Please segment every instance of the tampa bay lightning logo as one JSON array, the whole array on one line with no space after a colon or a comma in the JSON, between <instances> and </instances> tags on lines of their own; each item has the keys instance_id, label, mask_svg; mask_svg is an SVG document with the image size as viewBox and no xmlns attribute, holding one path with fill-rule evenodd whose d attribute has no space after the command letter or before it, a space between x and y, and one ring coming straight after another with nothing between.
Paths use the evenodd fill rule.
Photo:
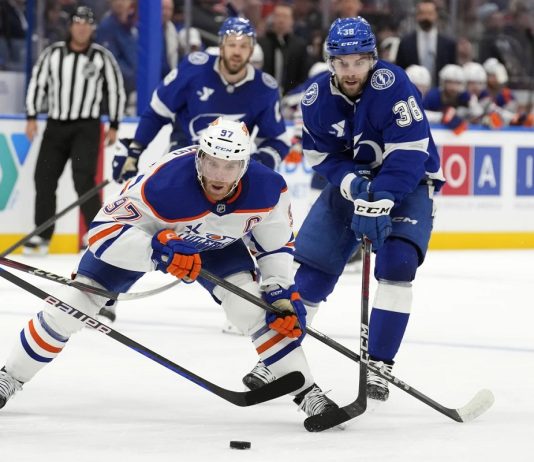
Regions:
<instances>
[{"instance_id":1,"label":"tampa bay lightning logo","mask_svg":"<svg viewBox=\"0 0 534 462\"><path fill-rule=\"evenodd\" d=\"M192 64L199 65L205 64L208 60L210 56L206 53L202 52L194 52L190 54L189 53L188 59Z\"/></svg>"},{"instance_id":2,"label":"tampa bay lightning logo","mask_svg":"<svg viewBox=\"0 0 534 462\"><path fill-rule=\"evenodd\" d=\"M393 72L388 69L379 69L373 73L371 80L371 85L374 89L379 90L383 90L388 88L392 86L395 80L395 76Z\"/></svg>"},{"instance_id":3,"label":"tampa bay lightning logo","mask_svg":"<svg viewBox=\"0 0 534 462\"><path fill-rule=\"evenodd\" d=\"M262 73L262 80L265 85L270 88L274 89L278 88L278 83L274 77L267 73Z\"/></svg>"},{"instance_id":4,"label":"tampa bay lightning logo","mask_svg":"<svg viewBox=\"0 0 534 462\"><path fill-rule=\"evenodd\" d=\"M302 104L306 106L309 106L315 102L318 96L319 90L318 84L314 81L308 88L305 92L303 97L302 100Z\"/></svg>"}]
</instances>

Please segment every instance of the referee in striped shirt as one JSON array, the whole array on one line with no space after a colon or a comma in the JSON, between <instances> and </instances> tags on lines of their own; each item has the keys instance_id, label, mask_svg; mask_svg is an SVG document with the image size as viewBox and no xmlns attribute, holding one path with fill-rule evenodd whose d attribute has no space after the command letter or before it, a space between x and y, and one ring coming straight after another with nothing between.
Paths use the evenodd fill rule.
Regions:
<instances>
[{"instance_id":1,"label":"referee in striped shirt","mask_svg":"<svg viewBox=\"0 0 534 462\"><path fill-rule=\"evenodd\" d=\"M72 13L69 29L69 36L66 42L56 42L43 51L33 69L26 97L27 118L26 135L32 142L37 132L36 117L47 97L48 118L39 153L34 177L36 193L35 208L35 226L40 225L56 213L56 192L58 181L68 160L71 159L73 180L76 192L80 196L95 186L95 178L100 139L100 117L102 112L101 103L106 96L110 124L106 136L108 145L116 142L118 126L123 114L125 102L125 94L122 76L118 65L111 53L91 40L95 28L94 14L90 8L81 6ZM27 254L46 254L54 229L50 227L24 245L23 252ZM102 205L97 194L80 205L87 228Z\"/></svg>"}]
</instances>

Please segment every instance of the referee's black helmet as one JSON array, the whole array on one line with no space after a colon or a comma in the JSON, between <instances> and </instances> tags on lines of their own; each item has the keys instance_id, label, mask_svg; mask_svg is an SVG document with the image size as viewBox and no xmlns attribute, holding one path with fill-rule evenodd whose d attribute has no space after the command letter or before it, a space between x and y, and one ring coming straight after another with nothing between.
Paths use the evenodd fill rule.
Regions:
<instances>
[{"instance_id":1,"label":"referee's black helmet","mask_svg":"<svg viewBox=\"0 0 534 462\"><path fill-rule=\"evenodd\" d=\"M85 6L78 6L75 10L71 15L71 22L79 22L83 21L89 24L95 24L95 19L93 11L89 7Z\"/></svg>"}]
</instances>

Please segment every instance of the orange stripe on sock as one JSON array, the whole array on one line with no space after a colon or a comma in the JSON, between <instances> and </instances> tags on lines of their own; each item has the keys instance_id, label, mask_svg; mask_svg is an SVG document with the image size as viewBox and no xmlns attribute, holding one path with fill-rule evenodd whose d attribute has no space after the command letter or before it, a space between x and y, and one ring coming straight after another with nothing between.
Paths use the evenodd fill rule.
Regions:
<instances>
[{"instance_id":1,"label":"orange stripe on sock","mask_svg":"<svg viewBox=\"0 0 534 462\"><path fill-rule=\"evenodd\" d=\"M269 340L263 343L263 344L256 348L256 349L258 353L259 354L265 351L280 341L285 338L285 336L281 334L277 334Z\"/></svg>"},{"instance_id":2,"label":"orange stripe on sock","mask_svg":"<svg viewBox=\"0 0 534 462\"><path fill-rule=\"evenodd\" d=\"M114 232L123 227L124 226L120 224L116 224L108 228L107 228L101 231L89 239L89 245L93 244L97 241Z\"/></svg>"},{"instance_id":3,"label":"orange stripe on sock","mask_svg":"<svg viewBox=\"0 0 534 462\"><path fill-rule=\"evenodd\" d=\"M33 318L29 323L29 330L35 342L43 349L51 353L59 353L62 349L63 348L58 348L51 345L44 341L39 335L35 328L33 322Z\"/></svg>"}]
</instances>

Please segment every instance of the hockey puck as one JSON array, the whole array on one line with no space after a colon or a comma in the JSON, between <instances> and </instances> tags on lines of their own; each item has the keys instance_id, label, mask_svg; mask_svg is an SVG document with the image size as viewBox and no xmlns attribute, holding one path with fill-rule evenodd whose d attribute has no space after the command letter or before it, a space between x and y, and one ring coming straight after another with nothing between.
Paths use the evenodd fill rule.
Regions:
<instances>
[{"instance_id":1,"label":"hockey puck","mask_svg":"<svg viewBox=\"0 0 534 462\"><path fill-rule=\"evenodd\" d=\"M242 449L240 450L246 449L250 449L251 447L251 442L245 441L230 441L230 448L235 449Z\"/></svg>"}]
</instances>

